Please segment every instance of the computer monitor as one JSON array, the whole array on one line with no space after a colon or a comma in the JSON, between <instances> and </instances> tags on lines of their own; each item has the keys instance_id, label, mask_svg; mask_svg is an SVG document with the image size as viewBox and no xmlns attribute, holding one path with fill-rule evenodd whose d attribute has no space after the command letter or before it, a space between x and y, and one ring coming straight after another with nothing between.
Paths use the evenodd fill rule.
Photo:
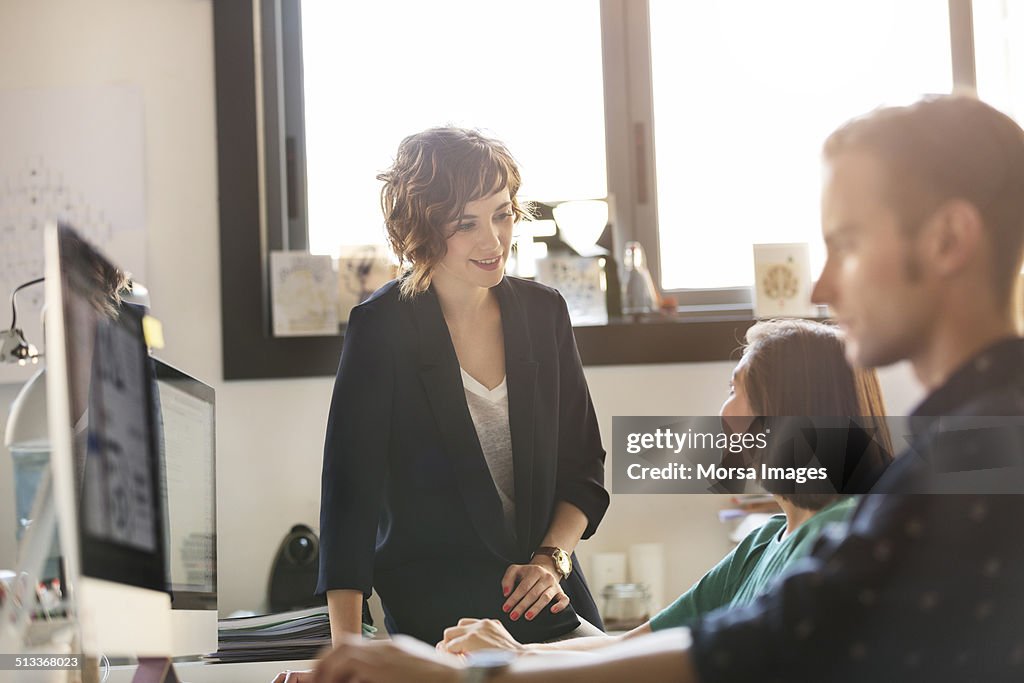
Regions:
<instances>
[{"instance_id":1,"label":"computer monitor","mask_svg":"<svg viewBox=\"0 0 1024 683\"><path fill-rule=\"evenodd\" d=\"M170 601L165 576L164 507L161 495L153 372L143 332L142 313L132 307L113 305L110 294L118 272L114 265L67 226L49 223L44 234L46 313L47 404L56 513L65 566L65 592L79 625L83 655L169 656L172 650Z\"/></svg>"},{"instance_id":2,"label":"computer monitor","mask_svg":"<svg viewBox=\"0 0 1024 683\"><path fill-rule=\"evenodd\" d=\"M177 657L214 653L217 649L216 485L215 476L215 393L210 386L158 359L154 359L157 393L157 421L160 428L161 484L167 506L167 524L166 528L168 569L167 580L171 590L173 655Z\"/></svg>"}]
</instances>

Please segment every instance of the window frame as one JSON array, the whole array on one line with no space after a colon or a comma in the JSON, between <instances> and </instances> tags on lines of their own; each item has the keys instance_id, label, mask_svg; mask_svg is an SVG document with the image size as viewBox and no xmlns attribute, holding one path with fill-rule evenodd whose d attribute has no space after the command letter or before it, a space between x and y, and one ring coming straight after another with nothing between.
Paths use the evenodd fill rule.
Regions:
<instances>
[{"instance_id":1,"label":"window frame","mask_svg":"<svg viewBox=\"0 0 1024 683\"><path fill-rule=\"evenodd\" d=\"M281 378L331 375L336 368L342 345L341 335L318 337L274 337L270 320L269 253L272 249L305 248L305 227L295 228L287 207L286 147L282 146L284 101L278 97L283 66L265 57L281 27L280 0L218 0L213 6L220 238L223 376L225 380ZM282 53L276 49L269 51L272 58Z\"/></svg>"},{"instance_id":2,"label":"window frame","mask_svg":"<svg viewBox=\"0 0 1024 683\"><path fill-rule=\"evenodd\" d=\"M335 374L344 334L316 337L273 337L270 317L269 252L276 249L305 250L308 242L305 212L305 151L302 102L299 0L219 0L213 4L220 236L223 373L226 380L328 376ZM659 247L648 0L600 0L609 204L615 254L621 254L626 241L637 240L646 249L653 279L661 283L662 256ZM681 304L678 317L644 321L622 320L605 325L574 328L583 365L725 361L734 359L746 329L753 324L750 287L671 291ZM949 0L954 87L975 87L975 72L971 0Z\"/></svg>"}]
</instances>

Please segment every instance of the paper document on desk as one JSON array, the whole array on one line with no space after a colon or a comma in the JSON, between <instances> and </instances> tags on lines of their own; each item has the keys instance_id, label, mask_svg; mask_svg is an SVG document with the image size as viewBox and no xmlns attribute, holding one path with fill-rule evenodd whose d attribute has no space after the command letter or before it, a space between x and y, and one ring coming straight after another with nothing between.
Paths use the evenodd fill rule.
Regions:
<instances>
[{"instance_id":1,"label":"paper document on desk","mask_svg":"<svg viewBox=\"0 0 1024 683\"><path fill-rule=\"evenodd\" d=\"M275 614L220 620L218 624L219 650L205 658L208 662L222 662L291 661L315 658L323 649L331 646L330 622L326 605L312 608Z\"/></svg>"},{"instance_id":2,"label":"paper document on desk","mask_svg":"<svg viewBox=\"0 0 1024 683\"><path fill-rule=\"evenodd\" d=\"M317 619L328 615L327 606L315 607L278 613L253 616L219 619L218 628L221 632L241 629L264 628L285 624L289 624L302 620L312 618Z\"/></svg>"}]
</instances>

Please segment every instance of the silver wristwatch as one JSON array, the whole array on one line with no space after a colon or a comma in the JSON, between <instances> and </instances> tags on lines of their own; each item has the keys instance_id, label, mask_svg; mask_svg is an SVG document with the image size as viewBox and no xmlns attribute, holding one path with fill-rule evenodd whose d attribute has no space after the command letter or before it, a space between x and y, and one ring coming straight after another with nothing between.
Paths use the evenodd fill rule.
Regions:
<instances>
[{"instance_id":1,"label":"silver wristwatch","mask_svg":"<svg viewBox=\"0 0 1024 683\"><path fill-rule=\"evenodd\" d=\"M467 656L467 666L463 679L463 683L486 683L498 674L506 670L516 657L514 652L506 650L493 649L491 650L482 650L471 653Z\"/></svg>"}]
</instances>

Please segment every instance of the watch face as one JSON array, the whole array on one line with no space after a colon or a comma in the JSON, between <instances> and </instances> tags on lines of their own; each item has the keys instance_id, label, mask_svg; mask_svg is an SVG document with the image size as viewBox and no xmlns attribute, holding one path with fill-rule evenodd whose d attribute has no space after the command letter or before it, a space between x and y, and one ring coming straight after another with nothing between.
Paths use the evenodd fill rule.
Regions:
<instances>
[{"instance_id":1,"label":"watch face","mask_svg":"<svg viewBox=\"0 0 1024 683\"><path fill-rule=\"evenodd\" d=\"M572 569L572 565L570 557L564 550L559 550L553 554L553 558L558 569L564 576L568 576Z\"/></svg>"}]
</instances>

